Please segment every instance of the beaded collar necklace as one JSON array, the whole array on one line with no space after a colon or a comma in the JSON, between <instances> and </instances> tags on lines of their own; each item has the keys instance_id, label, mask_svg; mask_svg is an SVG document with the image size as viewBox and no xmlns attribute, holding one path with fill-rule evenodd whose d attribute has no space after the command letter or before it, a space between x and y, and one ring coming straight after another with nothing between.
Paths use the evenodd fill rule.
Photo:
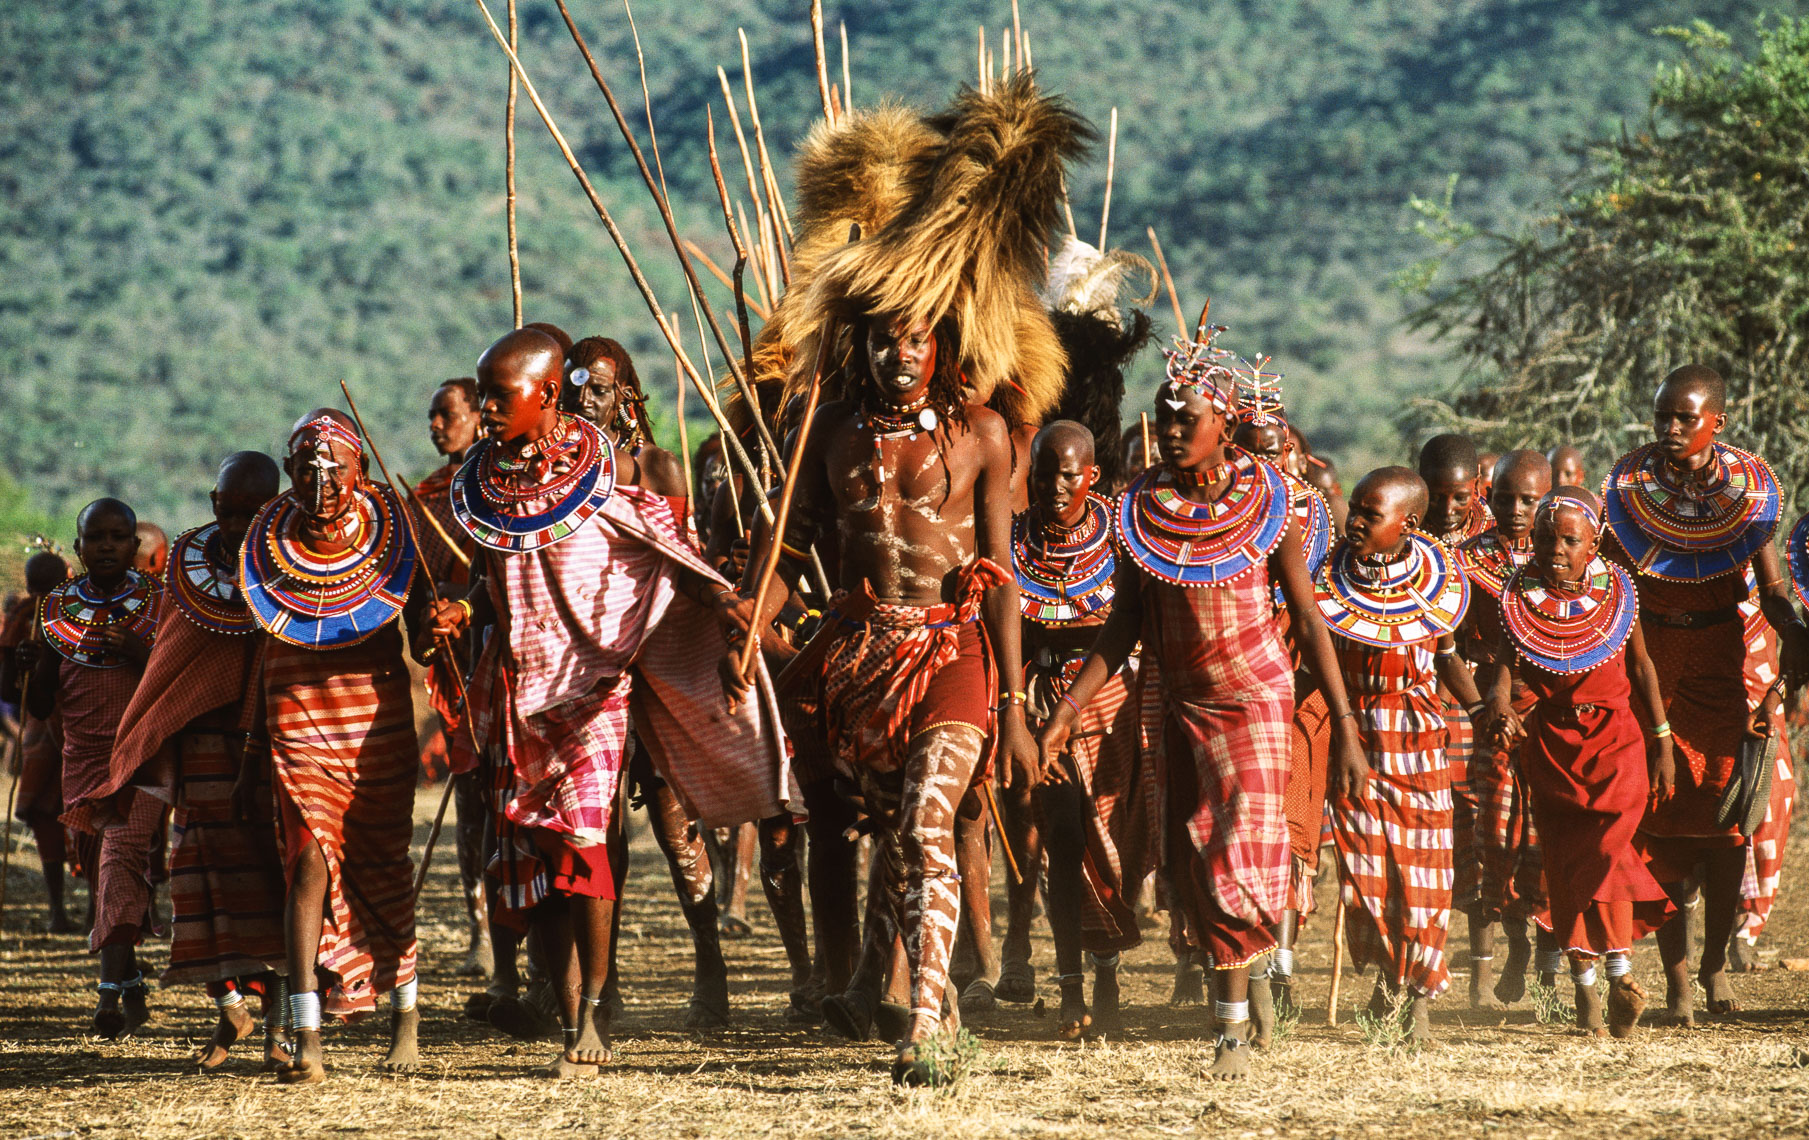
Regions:
<instances>
[{"instance_id":1,"label":"beaded collar necklace","mask_svg":"<svg viewBox=\"0 0 1809 1140\"><path fill-rule=\"evenodd\" d=\"M1519 655L1532 664L1553 673L1574 674L1598 667L1618 654L1628 641L1637 612L1637 595L1628 572L1598 556L1592 560L1576 589L1560 591L1545 585L1528 565L1513 572L1501 595L1503 624Z\"/></svg>"},{"instance_id":2,"label":"beaded collar necklace","mask_svg":"<svg viewBox=\"0 0 1809 1140\"><path fill-rule=\"evenodd\" d=\"M1309 577L1316 578L1329 552L1333 529L1329 507L1319 490L1301 479L1283 470L1281 473L1290 493L1292 518L1300 529L1303 556ZM1277 608L1285 606L1285 596L1280 584L1274 585L1274 603Z\"/></svg>"},{"instance_id":3,"label":"beaded collar necklace","mask_svg":"<svg viewBox=\"0 0 1809 1140\"><path fill-rule=\"evenodd\" d=\"M1459 565L1471 581L1491 597L1499 599L1507 579L1514 571L1530 562L1533 551L1531 534L1513 541L1503 541L1498 527L1491 528L1467 540L1457 549L1456 556Z\"/></svg>"},{"instance_id":4,"label":"beaded collar necklace","mask_svg":"<svg viewBox=\"0 0 1809 1140\"><path fill-rule=\"evenodd\" d=\"M1716 443L1712 460L1698 472L1680 472L1666 463L1654 444L1646 444L1617 461L1604 486L1605 524L1640 572L1671 581L1699 581L1738 571L1772 536L1780 520L1781 496L1776 477L1762 458L1740 449Z\"/></svg>"},{"instance_id":5,"label":"beaded collar necklace","mask_svg":"<svg viewBox=\"0 0 1809 1140\"><path fill-rule=\"evenodd\" d=\"M252 520L240 560L239 585L256 624L282 642L314 649L344 648L366 641L401 612L417 561L417 553L399 502L389 487L368 483L354 498L346 515L354 543L345 551L323 556L297 538L304 516L300 505L289 492L267 503Z\"/></svg>"},{"instance_id":6,"label":"beaded collar necklace","mask_svg":"<svg viewBox=\"0 0 1809 1140\"><path fill-rule=\"evenodd\" d=\"M1034 507L1014 518L1012 536L1012 562L1019 585L1022 617L1046 625L1061 627L1102 611L1113 602L1115 559L1111 543L1111 502L1089 492L1086 509L1078 525L1069 529L1041 519L1041 513Z\"/></svg>"},{"instance_id":7,"label":"beaded collar necklace","mask_svg":"<svg viewBox=\"0 0 1809 1140\"><path fill-rule=\"evenodd\" d=\"M202 629L223 634L241 635L253 632L257 627L239 586L236 562L223 547L217 522L181 533L171 545L168 573L168 596L182 615Z\"/></svg>"},{"instance_id":8,"label":"beaded collar necklace","mask_svg":"<svg viewBox=\"0 0 1809 1140\"><path fill-rule=\"evenodd\" d=\"M1286 533L1291 501L1279 470L1236 447L1226 448L1229 483L1213 503L1196 503L1182 495L1176 473L1165 464L1150 468L1123 493L1117 514L1117 535L1134 562L1160 581L1189 586L1224 585L1262 566Z\"/></svg>"},{"instance_id":9,"label":"beaded collar necklace","mask_svg":"<svg viewBox=\"0 0 1809 1140\"><path fill-rule=\"evenodd\" d=\"M1320 574L1318 600L1320 611L1334 633L1354 641L1386 649L1426 641L1454 631L1462 620L1469 602L1470 585L1449 551L1430 536L1420 531L1407 531L1405 547L1399 554L1374 558L1357 558L1349 542L1342 539L1332 550Z\"/></svg>"},{"instance_id":10,"label":"beaded collar necklace","mask_svg":"<svg viewBox=\"0 0 1809 1140\"><path fill-rule=\"evenodd\" d=\"M87 575L68 579L47 593L40 606L40 624L46 642L56 654L74 663L101 669L118 668L128 663L126 658L106 648L99 640L103 631L117 627L136 634L148 643L154 640L161 587L154 579L129 569L120 583L110 590L100 590Z\"/></svg>"},{"instance_id":11,"label":"beaded collar necklace","mask_svg":"<svg viewBox=\"0 0 1809 1140\"><path fill-rule=\"evenodd\" d=\"M561 412L554 430L510 455L489 439L476 443L453 479L450 501L455 519L479 544L508 554L548 548L573 534L598 512L613 492L616 478L614 449L597 426L578 416Z\"/></svg>"}]
</instances>

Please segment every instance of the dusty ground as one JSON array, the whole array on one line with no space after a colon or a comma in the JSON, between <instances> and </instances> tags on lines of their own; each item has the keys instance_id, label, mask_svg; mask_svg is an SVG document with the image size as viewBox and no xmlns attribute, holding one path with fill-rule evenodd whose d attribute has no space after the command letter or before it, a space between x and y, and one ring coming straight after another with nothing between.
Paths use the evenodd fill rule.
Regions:
<instances>
[{"instance_id":1,"label":"dusty ground","mask_svg":"<svg viewBox=\"0 0 1809 1140\"><path fill-rule=\"evenodd\" d=\"M733 1030L699 1035L681 1029L690 949L652 843L637 842L621 958L628 1011L617 1038L617 1064L596 1082L557 1088L522 1076L552 1045L517 1046L457 1017L468 986L450 976L463 955L450 860L437 859L421 930L424 1072L404 1080L373 1075L384 1031L374 1020L328 1034L330 1081L320 1088L286 1089L259 1075L250 1051L216 1075L198 1076L186 1058L211 1028L211 1006L195 988L154 994L155 1019L138 1039L110 1044L82 1036L93 1001L91 962L79 937L46 935L35 851L19 833L0 955L0 1134L19 1137L325 1135L518 1137L567 1132L612 1136L861 1135L865 1137L1217 1134L1236 1136L1567 1136L1612 1130L1623 1135L1718 1137L1809 1134L1809 974L1774 970L1735 979L1747 1014L1693 1031L1647 1031L1627 1042L1584 1040L1536 1020L1530 1009L1470 1011L1461 976L1435 1016L1440 1043L1416 1056L1369 1041L1349 1016L1370 988L1347 973L1339 1027L1324 1024L1330 954L1323 922L1312 930L1300 956L1307 1013L1242 1087L1202 1081L1201 1012L1166 1006L1172 966L1159 936L1126 956L1127 1031L1119 1041L1082 1046L1050 1042L1052 1019L1015 1005L975 1028L985 1048L973 1075L952 1092L894 1092L883 1045L854 1046L784 1024L784 960L760 901L751 904L755 938L728 945L736 1004ZM1798 828L1779 912L1764 942L1764 961L1809 956L1809 839ZM1651 943L1642 946L1638 972L1647 987L1661 992ZM1036 958L1046 977L1051 950L1040 938ZM425 793L418 807L422 837L432 804Z\"/></svg>"}]
</instances>

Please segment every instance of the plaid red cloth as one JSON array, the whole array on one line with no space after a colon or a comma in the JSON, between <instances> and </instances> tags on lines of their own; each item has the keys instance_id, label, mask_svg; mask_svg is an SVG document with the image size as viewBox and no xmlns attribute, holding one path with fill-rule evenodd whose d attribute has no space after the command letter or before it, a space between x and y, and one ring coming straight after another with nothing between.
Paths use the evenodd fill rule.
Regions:
<instances>
[{"instance_id":1,"label":"plaid red cloth","mask_svg":"<svg viewBox=\"0 0 1809 1140\"><path fill-rule=\"evenodd\" d=\"M1491 741L1478 746L1470 762L1471 784L1475 805L1470 842L1480 874L1472 901L1486 920L1525 919L1546 907L1542 851L1530 794L1522 769L1523 744L1518 739L1505 748ZM1524 720L1533 710L1536 698L1521 678L1524 668L1517 669L1511 697L1515 712Z\"/></svg>"},{"instance_id":2,"label":"plaid red cloth","mask_svg":"<svg viewBox=\"0 0 1809 1140\"><path fill-rule=\"evenodd\" d=\"M1161 697L1161 766L1158 773L1166 821L1184 820L1193 855L1186 869L1171 866L1171 877L1191 910L1214 913L1189 914L1189 929L1210 940L1209 926L1221 916L1258 927L1279 921L1287 904L1290 861L1285 794L1290 767L1293 678L1287 653L1272 617L1267 573L1257 572L1220 586L1193 588L1170 585L1145 576L1142 581L1144 654L1157 662ZM1170 834L1170 859L1176 858L1176 835Z\"/></svg>"},{"instance_id":3,"label":"plaid red cloth","mask_svg":"<svg viewBox=\"0 0 1809 1140\"><path fill-rule=\"evenodd\" d=\"M169 965L161 979L163 984L212 982L284 968L285 953L283 864L278 849L272 795L268 784L261 784L251 819L234 820L231 797L239 768L239 745L225 733L236 732L240 711L236 703L225 705L215 723L193 722L175 738L180 776L170 858L170 893L173 915ZM260 752L245 760L261 772L268 766L268 744L256 739L248 746Z\"/></svg>"},{"instance_id":4,"label":"plaid red cloth","mask_svg":"<svg viewBox=\"0 0 1809 1140\"><path fill-rule=\"evenodd\" d=\"M1317 868L1328 784L1333 721L1323 691L1314 686L1297 704L1290 725L1290 756L1289 775L1285 791L1285 811L1288 825L1291 855L1295 861L1309 873Z\"/></svg>"},{"instance_id":5,"label":"plaid red cloth","mask_svg":"<svg viewBox=\"0 0 1809 1140\"><path fill-rule=\"evenodd\" d=\"M450 497L452 480L458 465L447 463L413 485L414 497L420 509L431 515L440 526L417 519L416 530L418 546L424 564L437 583L465 584L469 579L469 566L457 558L443 535L452 537L466 558L474 558L478 546L454 518Z\"/></svg>"},{"instance_id":6,"label":"plaid red cloth","mask_svg":"<svg viewBox=\"0 0 1809 1140\"><path fill-rule=\"evenodd\" d=\"M1541 925L1553 931L1564 949L1579 957L1599 957L1611 951L1629 951L1635 941L1662 925L1676 911L1640 856L1634 838L1649 794L1644 735L1630 708L1630 689L1624 654L1583 673L1560 676L1523 663L1522 672L1534 699L1522 761L1533 810L1544 824L1550 905Z\"/></svg>"},{"instance_id":7,"label":"plaid red cloth","mask_svg":"<svg viewBox=\"0 0 1809 1140\"><path fill-rule=\"evenodd\" d=\"M1794 805L1795 784L1789 734L1781 708L1773 723L1772 731L1779 747L1767 813L1749 842L1738 928L1740 936L1751 943L1763 931L1775 902ZM1743 675L1750 704L1756 707L1778 675L1779 645L1777 636L1754 599L1740 605L1747 651Z\"/></svg>"},{"instance_id":8,"label":"plaid red cloth","mask_svg":"<svg viewBox=\"0 0 1809 1140\"><path fill-rule=\"evenodd\" d=\"M1436 996L1449 986L1446 946L1453 884L1451 772L1444 751L1449 730L1438 694L1432 641L1382 649L1336 636L1332 640L1356 712L1358 729L1372 774L1367 798L1334 800L1332 816L1352 962L1360 970L1373 963L1397 984L1405 983L1422 995Z\"/></svg>"},{"instance_id":9,"label":"plaid red cloth","mask_svg":"<svg viewBox=\"0 0 1809 1140\"><path fill-rule=\"evenodd\" d=\"M100 831L97 866L93 877L95 917L89 940L90 952L97 952L105 946L140 943L149 924L151 889L148 874L152 844L161 826L165 804L136 788L121 796L119 807L123 821Z\"/></svg>"},{"instance_id":10,"label":"plaid red cloth","mask_svg":"<svg viewBox=\"0 0 1809 1140\"><path fill-rule=\"evenodd\" d=\"M416 946L412 863L409 856L418 755L409 677L402 660L402 634L393 622L367 641L347 648L319 651L273 641L266 652L265 689L285 874L291 878L308 840L318 842L329 872L328 904L317 964L337 977L323 1007L330 1016L349 1018L373 1010L377 995L415 977Z\"/></svg>"}]
</instances>

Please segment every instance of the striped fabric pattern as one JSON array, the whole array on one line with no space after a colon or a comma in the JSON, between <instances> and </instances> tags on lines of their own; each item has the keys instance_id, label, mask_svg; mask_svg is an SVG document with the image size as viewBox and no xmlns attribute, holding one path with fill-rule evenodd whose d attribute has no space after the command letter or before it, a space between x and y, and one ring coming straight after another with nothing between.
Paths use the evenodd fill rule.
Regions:
<instances>
[{"instance_id":1,"label":"striped fabric pattern","mask_svg":"<svg viewBox=\"0 0 1809 1140\"><path fill-rule=\"evenodd\" d=\"M267 652L265 685L285 875L292 876L308 840L318 842L329 871L328 907L319 950L319 966L337 977L322 1007L328 1015L347 1018L374 1010L377 996L415 977L416 946L410 847L418 755L409 679L402 660L402 635L393 622L368 641L343 649L318 651L273 641Z\"/></svg>"},{"instance_id":2,"label":"striped fabric pattern","mask_svg":"<svg viewBox=\"0 0 1809 1140\"><path fill-rule=\"evenodd\" d=\"M1543 861L1530 790L1523 773L1521 740L1517 738L1505 749L1485 741L1471 759L1471 783L1477 806L1471 838L1480 872L1476 901L1482 916L1490 920L1528 918L1547 907L1547 900L1543 877ZM1525 685L1515 680L1512 696L1514 710L1523 720L1531 714L1537 701Z\"/></svg>"},{"instance_id":3,"label":"striped fabric pattern","mask_svg":"<svg viewBox=\"0 0 1809 1140\"><path fill-rule=\"evenodd\" d=\"M59 663L60 675L57 703L63 731L62 788L65 823L77 830L91 830L89 801L106 795L111 773L111 760L120 723L142 676L142 670L128 665L115 668L96 668L75 663L66 659L46 657Z\"/></svg>"},{"instance_id":4,"label":"striped fabric pattern","mask_svg":"<svg viewBox=\"0 0 1809 1140\"><path fill-rule=\"evenodd\" d=\"M125 822L106 828L99 836L97 870L93 879L95 896L95 921L88 940L91 953L108 945L140 943L148 925L151 891L148 875L151 845L162 821L165 804L146 793L133 788L121 813Z\"/></svg>"},{"instance_id":5,"label":"striped fabric pattern","mask_svg":"<svg viewBox=\"0 0 1809 1140\"><path fill-rule=\"evenodd\" d=\"M1781 711L1773 720L1773 733L1779 744L1767 813L1748 844L1747 865L1742 887L1742 903L1737 928L1740 936L1750 942L1762 934L1776 898L1792 816L1796 788L1788 729ZM1756 706L1778 675L1779 645L1777 636L1754 599L1741 604L1747 652L1743 674L1750 702Z\"/></svg>"},{"instance_id":6,"label":"striped fabric pattern","mask_svg":"<svg viewBox=\"0 0 1809 1140\"><path fill-rule=\"evenodd\" d=\"M1334 635L1333 643L1357 714L1358 728L1373 776L1365 799L1340 799L1333 804L1333 827L1346 913L1346 933L1354 964L1361 970L1373 963L1391 980L1427 996L1437 996L1449 986L1446 946L1453 884L1451 772L1445 753L1448 729L1438 695L1432 640L1382 650Z\"/></svg>"}]
</instances>

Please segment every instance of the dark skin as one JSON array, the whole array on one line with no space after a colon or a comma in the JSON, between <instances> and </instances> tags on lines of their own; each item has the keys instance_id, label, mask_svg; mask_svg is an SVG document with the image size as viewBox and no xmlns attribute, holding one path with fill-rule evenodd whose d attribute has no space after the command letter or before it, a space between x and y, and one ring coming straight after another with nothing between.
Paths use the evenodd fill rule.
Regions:
<instances>
[{"instance_id":1,"label":"dark skin","mask_svg":"<svg viewBox=\"0 0 1809 1140\"><path fill-rule=\"evenodd\" d=\"M1444 534L1458 527L1469 517L1478 497L1476 469L1448 467L1436 470L1422 470L1420 474L1427 484L1428 502L1424 520L1428 531L1433 534Z\"/></svg>"},{"instance_id":2,"label":"dark skin","mask_svg":"<svg viewBox=\"0 0 1809 1140\"><path fill-rule=\"evenodd\" d=\"M1560 486L1587 487L1589 483L1584 464L1584 457L1581 450L1571 445L1561 445L1552 449L1546 457L1551 467L1554 484Z\"/></svg>"},{"instance_id":3,"label":"dark skin","mask_svg":"<svg viewBox=\"0 0 1809 1140\"><path fill-rule=\"evenodd\" d=\"M578 1027L577 1041L551 1062L547 1070L555 1076L587 1075L611 1058L607 1006L589 1002L601 998L609 978L616 901L572 895L564 912L548 922L549 956L561 969L560 1001L563 1024ZM487 438L508 452L516 452L550 435L558 427L560 386L564 383L562 355L555 340L534 330L518 330L493 344L478 361L479 418ZM444 600L431 610L425 632L432 638L457 638L473 624L493 624L497 619L487 582L492 551L476 561L466 605ZM686 570L679 574L679 589L720 616L735 605L734 594ZM628 486L650 469L618 451L618 481ZM661 494L685 494L682 470L672 490L649 486ZM500 946L497 958L512 957L512 947ZM612 819L612 830L622 826L619 812Z\"/></svg>"},{"instance_id":4,"label":"dark skin","mask_svg":"<svg viewBox=\"0 0 1809 1140\"><path fill-rule=\"evenodd\" d=\"M1330 784L1336 794L1359 796L1366 791L1369 771L1329 635L1315 603L1314 588L1306 569L1298 523L1290 517L1287 534L1268 558L1268 575L1281 585L1303 661L1322 688L1334 718ZM1196 392L1181 390L1176 408L1169 399L1158 397L1153 433L1163 461L1175 470L1206 474L1225 463L1228 440L1226 417ZM1122 666L1141 635L1143 573L1126 558L1117 568L1113 608L1069 694L1073 703L1083 708ZM1058 766L1077 721L1076 713L1064 702L1039 735L1044 767ZM1249 979L1246 970L1220 971L1221 1000L1236 1002L1248 999ZM1207 485L1177 488L1193 502L1214 503L1231 485L1228 471ZM1231 1066L1224 1071L1225 1076L1241 1076Z\"/></svg>"},{"instance_id":5,"label":"dark skin","mask_svg":"<svg viewBox=\"0 0 1809 1140\"><path fill-rule=\"evenodd\" d=\"M1488 504L1500 536L1508 542L1519 542L1532 533L1534 520L1539 502L1550 492L1553 481L1549 464L1540 460L1535 452L1512 453L1494 472Z\"/></svg>"},{"instance_id":6,"label":"dark skin","mask_svg":"<svg viewBox=\"0 0 1809 1140\"><path fill-rule=\"evenodd\" d=\"M459 386L444 385L435 390L430 403L428 418L430 438L437 452L452 463L462 463L465 453L476 439L479 428L478 413Z\"/></svg>"},{"instance_id":7,"label":"dark skin","mask_svg":"<svg viewBox=\"0 0 1809 1140\"><path fill-rule=\"evenodd\" d=\"M161 528L150 522L140 521L135 526L141 543L133 565L142 573L155 578L162 578L168 561L168 537Z\"/></svg>"},{"instance_id":8,"label":"dark skin","mask_svg":"<svg viewBox=\"0 0 1809 1140\"><path fill-rule=\"evenodd\" d=\"M1247 423L1238 425L1234 437L1235 445L1279 466L1284 470L1293 471L1292 456L1294 448L1292 437L1285 424L1277 422L1268 424Z\"/></svg>"},{"instance_id":9,"label":"dark skin","mask_svg":"<svg viewBox=\"0 0 1809 1140\"><path fill-rule=\"evenodd\" d=\"M622 430L615 420L622 401L622 393L615 362L607 357L600 357L588 367L589 379L579 387L575 401L575 412L597 425L617 448L618 483L644 487L664 496L689 497L689 489L685 481L682 462L673 454L650 443L644 443L637 454L631 454L621 447Z\"/></svg>"},{"instance_id":10,"label":"dark skin","mask_svg":"<svg viewBox=\"0 0 1809 1140\"><path fill-rule=\"evenodd\" d=\"M1479 455L1478 493L1487 500L1491 492L1494 470L1501 456L1497 453L1491 452L1484 452Z\"/></svg>"}]
</instances>

